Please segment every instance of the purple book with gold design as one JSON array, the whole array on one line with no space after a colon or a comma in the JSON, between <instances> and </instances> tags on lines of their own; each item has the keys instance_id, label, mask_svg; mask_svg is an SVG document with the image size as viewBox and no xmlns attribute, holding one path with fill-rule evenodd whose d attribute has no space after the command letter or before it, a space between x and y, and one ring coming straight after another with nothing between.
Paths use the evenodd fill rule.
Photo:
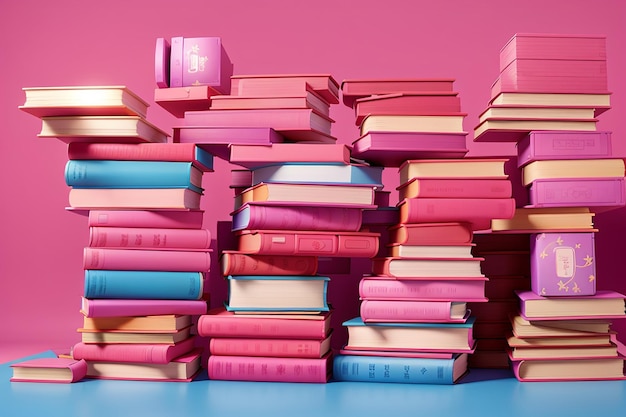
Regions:
<instances>
[{"instance_id":1,"label":"purple book with gold design","mask_svg":"<svg viewBox=\"0 0 626 417\"><path fill-rule=\"evenodd\" d=\"M534 293L543 296L574 296L595 295L596 289L595 232L576 232L568 233L546 232L547 233L532 234L530 244L531 288Z\"/></svg>"},{"instance_id":2,"label":"purple book with gold design","mask_svg":"<svg viewBox=\"0 0 626 417\"><path fill-rule=\"evenodd\" d=\"M223 94L227 94L230 90L230 77L232 74L232 65L219 37L195 37L191 38L184 38L183 42L182 59L182 86L203 85L210 85Z\"/></svg>"}]
</instances>

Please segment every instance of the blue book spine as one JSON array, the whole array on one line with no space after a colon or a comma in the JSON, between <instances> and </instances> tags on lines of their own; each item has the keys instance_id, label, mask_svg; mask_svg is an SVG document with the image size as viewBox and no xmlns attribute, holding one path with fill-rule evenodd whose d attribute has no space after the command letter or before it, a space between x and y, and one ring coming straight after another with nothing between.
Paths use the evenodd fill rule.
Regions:
<instances>
[{"instance_id":1,"label":"blue book spine","mask_svg":"<svg viewBox=\"0 0 626 417\"><path fill-rule=\"evenodd\" d=\"M162 299L185 300L199 300L203 293L204 275L200 272L159 271L119 270L85 270L84 289L84 297L95 299Z\"/></svg>"},{"instance_id":2,"label":"blue book spine","mask_svg":"<svg viewBox=\"0 0 626 417\"><path fill-rule=\"evenodd\" d=\"M65 181L68 186L75 188L189 188L197 192L202 192L201 183L201 175L194 181L192 172L193 164L189 162L151 161L86 160L69 160L65 167Z\"/></svg>"},{"instance_id":3,"label":"blue book spine","mask_svg":"<svg viewBox=\"0 0 626 417\"><path fill-rule=\"evenodd\" d=\"M195 157L198 162L203 166L205 170L214 171L214 155L210 153L204 149L197 146L195 148Z\"/></svg>"},{"instance_id":4,"label":"blue book spine","mask_svg":"<svg viewBox=\"0 0 626 417\"><path fill-rule=\"evenodd\" d=\"M333 378L338 381L369 382L399 383L412 384L430 384L449 385L454 383L454 366L455 358L449 359L370 356L338 354L333 358Z\"/></svg>"}]
</instances>

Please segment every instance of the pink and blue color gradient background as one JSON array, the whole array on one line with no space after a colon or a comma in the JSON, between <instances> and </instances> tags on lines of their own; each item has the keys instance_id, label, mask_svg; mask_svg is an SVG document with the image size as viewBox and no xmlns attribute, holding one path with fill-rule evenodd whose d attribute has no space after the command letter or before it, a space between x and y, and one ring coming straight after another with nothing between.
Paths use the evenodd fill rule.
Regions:
<instances>
[{"instance_id":1,"label":"pink and blue color gradient background","mask_svg":"<svg viewBox=\"0 0 626 417\"><path fill-rule=\"evenodd\" d=\"M149 102L148 120L168 131L181 122L154 103L154 49L156 37L189 36L220 36L234 65L234 74L327 73L339 81L351 78L418 77L453 77L461 99L471 155L513 155L512 144L471 143L472 131L489 98L489 90L498 73L499 49L517 32L599 34L607 36L608 72L613 108L600 116L599 129L613 131L615 156L626 156L626 82L625 28L626 4L620 0L586 0L503 2L499 0L453 1L366 0L293 2L288 0L172 1L154 0L87 2L76 0L40 1L0 1L0 46L2 67L0 81L0 159L2 200L0 215L0 362L45 349L66 349L80 338L76 331L83 321L79 310L83 284L82 253L88 234L85 218L66 211L68 190L62 175L67 158L66 145L55 139L37 139L41 121L17 109L25 101L21 87L69 85L126 85ZM599 230L596 238L598 288L626 292L624 273L626 208L596 215L595 223ZM233 192L228 187L231 165L216 159L216 172L205 175L205 226L217 236L217 223L229 220ZM339 277L330 285L329 298L338 311L335 324L358 314L358 285L361 269L352 274ZM352 110L340 104L332 106L333 133L341 143L351 143L358 135ZM213 304L220 303L226 289L220 275L212 273ZM396 199L397 171L385 170L386 187ZM622 341L626 341L626 323L616 323Z\"/></svg>"}]
</instances>

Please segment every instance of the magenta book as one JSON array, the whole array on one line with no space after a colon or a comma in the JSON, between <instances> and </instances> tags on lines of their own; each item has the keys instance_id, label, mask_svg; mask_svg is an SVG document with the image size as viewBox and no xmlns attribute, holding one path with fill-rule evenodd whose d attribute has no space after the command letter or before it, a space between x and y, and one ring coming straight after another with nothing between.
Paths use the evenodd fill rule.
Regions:
<instances>
[{"instance_id":1,"label":"magenta book","mask_svg":"<svg viewBox=\"0 0 626 417\"><path fill-rule=\"evenodd\" d=\"M517 163L519 168L531 162L538 160L567 159L586 159L609 158L613 156L612 149L612 132L606 131L532 131L517 143Z\"/></svg>"},{"instance_id":2,"label":"magenta book","mask_svg":"<svg viewBox=\"0 0 626 417\"><path fill-rule=\"evenodd\" d=\"M181 250L190 249L209 249L211 242L211 232L207 229L144 228L138 227L105 227L91 226L89 229L89 237L88 246L93 247L129 249L177 249Z\"/></svg>"},{"instance_id":3,"label":"magenta book","mask_svg":"<svg viewBox=\"0 0 626 417\"><path fill-rule=\"evenodd\" d=\"M439 245L462 244L471 243L474 236L471 224L462 222L425 222L427 223L399 224L389 228L389 239L391 243L410 245Z\"/></svg>"},{"instance_id":4,"label":"magenta book","mask_svg":"<svg viewBox=\"0 0 626 417\"><path fill-rule=\"evenodd\" d=\"M487 199L498 198L508 198L512 197L512 186L511 181L507 178L495 178L491 179L485 178L417 178L415 177L397 187L400 202L406 198L483 198Z\"/></svg>"},{"instance_id":5,"label":"magenta book","mask_svg":"<svg viewBox=\"0 0 626 417\"><path fill-rule=\"evenodd\" d=\"M531 246L530 262L531 270L531 288L535 293L545 296L569 296L592 295L596 293L595 232L577 233L548 233L532 234L530 242Z\"/></svg>"},{"instance_id":6,"label":"magenta book","mask_svg":"<svg viewBox=\"0 0 626 417\"><path fill-rule=\"evenodd\" d=\"M312 90L322 97L328 104L335 104L339 103L339 84L331 74L259 74L233 75L231 79L231 95L245 96L274 97L284 97L304 92L308 90Z\"/></svg>"},{"instance_id":7,"label":"magenta book","mask_svg":"<svg viewBox=\"0 0 626 417\"><path fill-rule=\"evenodd\" d=\"M80 342L74 345L72 349L72 354L75 359L102 361L129 362L148 363L164 364L170 362L174 359L193 350L194 348L194 338L190 337L173 345L161 344L146 344L86 343Z\"/></svg>"},{"instance_id":8,"label":"magenta book","mask_svg":"<svg viewBox=\"0 0 626 417\"><path fill-rule=\"evenodd\" d=\"M78 359L62 358L54 357L56 358L39 358L31 359L11 364L13 375L10 379L11 382L31 382L54 383L71 383L76 382L84 378L87 373L87 363L83 360Z\"/></svg>"},{"instance_id":9,"label":"magenta book","mask_svg":"<svg viewBox=\"0 0 626 417\"><path fill-rule=\"evenodd\" d=\"M180 271L201 272L210 270L211 258L211 251L206 249L198 250L160 250L105 248L85 247L83 257L83 269L131 270L164 271Z\"/></svg>"},{"instance_id":10,"label":"magenta book","mask_svg":"<svg viewBox=\"0 0 626 417\"><path fill-rule=\"evenodd\" d=\"M622 318L626 317L625 310L625 295L613 290L597 290L594 295L580 295L564 297L554 296L542 296L531 290L520 290L515 292L520 301L520 314L522 318L532 321L555 320L601 319Z\"/></svg>"},{"instance_id":11,"label":"magenta book","mask_svg":"<svg viewBox=\"0 0 626 417\"><path fill-rule=\"evenodd\" d=\"M180 314L183 315L199 315L206 314L207 310L207 303L203 300L164 300L110 299L89 299L82 297L82 302L81 313L87 317L96 317L143 316Z\"/></svg>"},{"instance_id":12,"label":"magenta book","mask_svg":"<svg viewBox=\"0 0 626 417\"><path fill-rule=\"evenodd\" d=\"M378 95L405 93L454 92L453 84L456 79L448 78L380 78L378 79L346 79L341 82L342 99L344 104L349 107L354 107L357 99Z\"/></svg>"},{"instance_id":13,"label":"magenta book","mask_svg":"<svg viewBox=\"0 0 626 417\"><path fill-rule=\"evenodd\" d=\"M155 52L155 80L158 88L165 88L169 87L169 80L170 74L169 65L171 45L167 39L160 37L156 39Z\"/></svg>"},{"instance_id":14,"label":"magenta book","mask_svg":"<svg viewBox=\"0 0 626 417\"><path fill-rule=\"evenodd\" d=\"M292 358L321 358L329 352L331 337L330 335L325 339L288 339L266 338L211 338L209 341L209 351L210 355L233 356L269 357Z\"/></svg>"},{"instance_id":15,"label":"magenta book","mask_svg":"<svg viewBox=\"0 0 626 417\"><path fill-rule=\"evenodd\" d=\"M529 195L529 207L539 208L544 207L572 207L617 208L626 205L626 192L624 176L618 178L581 178L571 179L567 178L539 179L533 181L528 189Z\"/></svg>"},{"instance_id":16,"label":"magenta book","mask_svg":"<svg viewBox=\"0 0 626 417\"><path fill-rule=\"evenodd\" d=\"M88 227L128 227L161 228L198 229L202 228L204 211L200 210L191 210L187 211L177 210L173 211L163 210L89 210L88 215Z\"/></svg>"},{"instance_id":17,"label":"magenta book","mask_svg":"<svg viewBox=\"0 0 626 417\"><path fill-rule=\"evenodd\" d=\"M443 301L483 302L488 300L485 296L486 286L489 280L485 276L467 277L426 277L406 279L399 279L387 276L366 275L362 278L359 284L359 297L364 300L388 300Z\"/></svg>"},{"instance_id":18,"label":"magenta book","mask_svg":"<svg viewBox=\"0 0 626 417\"><path fill-rule=\"evenodd\" d=\"M430 322L449 323L455 322L464 323L469 316L469 311L467 310L465 302L456 302L444 300L440 301L406 300L376 300L366 299L361 301L360 308L360 316L364 322L385 322L400 323L421 322L426 323Z\"/></svg>"},{"instance_id":19,"label":"magenta book","mask_svg":"<svg viewBox=\"0 0 626 417\"><path fill-rule=\"evenodd\" d=\"M229 127L217 126L178 126L173 128L173 142L190 143L200 145L228 145L233 144L256 145L269 145L279 142L283 142L284 138L271 127L256 127L234 126Z\"/></svg>"},{"instance_id":20,"label":"magenta book","mask_svg":"<svg viewBox=\"0 0 626 417\"><path fill-rule=\"evenodd\" d=\"M314 162L318 163L331 162L343 164L347 164L351 163L351 151L350 147L344 144L336 143L312 143L296 142L294 143L272 143L258 146L254 146L242 144L233 144L229 145L230 154L229 159L230 162L250 169L261 166L277 163L282 163L286 161L293 162Z\"/></svg>"},{"instance_id":21,"label":"magenta book","mask_svg":"<svg viewBox=\"0 0 626 417\"><path fill-rule=\"evenodd\" d=\"M222 275L226 276L231 275L315 275L318 271L318 256L292 256L270 255L259 255L247 254L235 251L224 250L221 255L220 260L222 271Z\"/></svg>"},{"instance_id":22,"label":"magenta book","mask_svg":"<svg viewBox=\"0 0 626 417\"><path fill-rule=\"evenodd\" d=\"M447 92L402 93L377 95L357 99L354 106L356 118L356 125L359 126L365 117L370 114L387 115L434 115L456 113L461 112L460 98L456 92Z\"/></svg>"}]
</instances>

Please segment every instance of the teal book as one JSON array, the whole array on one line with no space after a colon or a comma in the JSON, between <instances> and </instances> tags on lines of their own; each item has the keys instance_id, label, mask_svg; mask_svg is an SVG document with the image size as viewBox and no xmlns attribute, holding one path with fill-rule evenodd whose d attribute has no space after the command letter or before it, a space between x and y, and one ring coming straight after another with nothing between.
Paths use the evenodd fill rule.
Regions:
<instances>
[{"instance_id":1,"label":"teal book","mask_svg":"<svg viewBox=\"0 0 626 417\"><path fill-rule=\"evenodd\" d=\"M449 359L389 356L339 354L334 356L333 363L333 378L337 381L370 382L414 384L426 384L449 385L456 383L460 378L468 372L468 353L454 355Z\"/></svg>"},{"instance_id":2,"label":"teal book","mask_svg":"<svg viewBox=\"0 0 626 417\"><path fill-rule=\"evenodd\" d=\"M331 163L286 162L277 164L267 165L252 169L252 186L264 182L268 183L277 182L316 184L344 184L367 185L375 186L379 188L383 188L383 178L382 180L383 167L352 164Z\"/></svg>"},{"instance_id":3,"label":"teal book","mask_svg":"<svg viewBox=\"0 0 626 417\"><path fill-rule=\"evenodd\" d=\"M202 298L204 285L204 274L200 272L170 271L115 270L85 270L84 285L84 297L91 299L163 299L186 300L197 300Z\"/></svg>"},{"instance_id":4,"label":"teal book","mask_svg":"<svg viewBox=\"0 0 626 417\"><path fill-rule=\"evenodd\" d=\"M202 178L203 172L191 162L154 161L87 160L69 160L66 164L64 173L66 185L75 188L103 188L107 189L116 188L124 189L155 188L187 188L202 194Z\"/></svg>"}]
</instances>

